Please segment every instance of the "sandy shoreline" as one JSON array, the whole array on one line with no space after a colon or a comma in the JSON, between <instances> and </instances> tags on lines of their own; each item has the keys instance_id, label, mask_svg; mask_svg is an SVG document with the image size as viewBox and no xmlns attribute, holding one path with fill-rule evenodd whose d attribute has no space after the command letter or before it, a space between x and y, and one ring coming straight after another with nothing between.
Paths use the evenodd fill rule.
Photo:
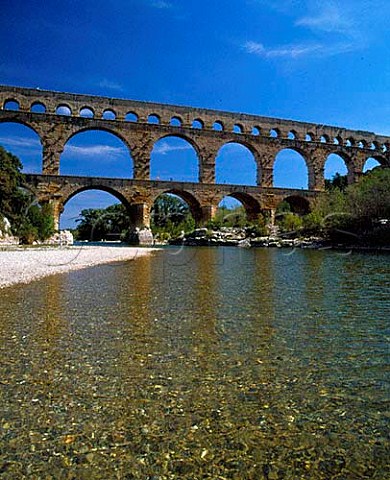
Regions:
<instances>
[{"instance_id":1,"label":"sandy shoreline","mask_svg":"<svg viewBox=\"0 0 390 480\"><path fill-rule=\"evenodd\" d=\"M65 273L70 271L82 269L101 264L119 261L133 260L138 257L148 255L157 249L145 248L125 247L73 246L75 247L57 248L53 248L47 247L27 249L4 250L0 251L0 289L13 285L23 283L28 283L46 276L59 273Z\"/></svg>"}]
</instances>

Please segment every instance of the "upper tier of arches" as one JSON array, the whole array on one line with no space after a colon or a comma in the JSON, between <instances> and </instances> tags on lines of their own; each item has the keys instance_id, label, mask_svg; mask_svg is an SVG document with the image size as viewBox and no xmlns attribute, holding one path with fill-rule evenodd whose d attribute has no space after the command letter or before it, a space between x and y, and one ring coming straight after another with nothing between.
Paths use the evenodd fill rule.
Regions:
<instances>
[{"instance_id":1,"label":"upper tier of arches","mask_svg":"<svg viewBox=\"0 0 390 480\"><path fill-rule=\"evenodd\" d=\"M272 124L272 119L250 120L251 116L237 114L238 122L234 114L221 113L215 112L215 117L211 116L212 111L201 111L194 109L192 115L190 111L184 115L180 112L175 112L175 107L161 106L157 109L154 104L128 107L124 105L104 105L78 101L67 101L43 98L38 100L20 95L10 95L6 97L3 93L0 105L0 109L27 112L94 119L118 122L168 126L177 129L208 130L236 136L258 137L281 140L291 142L292 146L295 142L319 143L353 149L365 149L380 154L388 152L390 148L390 142L369 139L364 135L360 135L357 131L353 133L332 127L312 127L303 123L295 127L290 128L281 121L276 120Z\"/></svg>"}]
</instances>

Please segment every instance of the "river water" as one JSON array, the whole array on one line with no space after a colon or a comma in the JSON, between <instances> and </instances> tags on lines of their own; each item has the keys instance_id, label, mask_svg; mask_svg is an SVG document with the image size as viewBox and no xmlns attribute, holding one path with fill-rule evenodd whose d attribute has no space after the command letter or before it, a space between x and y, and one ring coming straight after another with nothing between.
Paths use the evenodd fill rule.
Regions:
<instances>
[{"instance_id":1,"label":"river water","mask_svg":"<svg viewBox=\"0 0 390 480\"><path fill-rule=\"evenodd\" d=\"M183 250L169 249L126 263L110 264L51 277L0 291L0 478L65 479L327 479L390 478L387 404L389 397L388 380L390 303L389 298L390 256L367 254L343 255L333 251L221 248L188 248Z\"/></svg>"}]
</instances>

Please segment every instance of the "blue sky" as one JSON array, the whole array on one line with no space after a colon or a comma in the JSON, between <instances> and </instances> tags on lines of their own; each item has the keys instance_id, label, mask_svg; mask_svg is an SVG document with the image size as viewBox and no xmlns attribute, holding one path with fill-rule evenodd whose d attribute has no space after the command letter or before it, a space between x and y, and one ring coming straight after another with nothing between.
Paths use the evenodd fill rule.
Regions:
<instances>
[{"instance_id":1,"label":"blue sky","mask_svg":"<svg viewBox=\"0 0 390 480\"><path fill-rule=\"evenodd\" d=\"M160 0L61 0L32 1L3 0L0 15L1 24L0 83L5 84L204 107L337 125L390 135L390 67L389 56L390 34L390 2L386 0L346 0L342 1L292 0L242 0L198 1ZM131 173L131 160L116 139L92 134L83 138L74 137L64 153L64 171L92 172L97 160L101 176L110 170L117 176L127 176L127 168ZM193 174L193 151L176 139L168 139L156 146L152 175L171 179L173 172L183 176ZM252 183L254 167L248 151L233 145L221 154L216 170L220 181ZM0 125L0 143L21 157L27 171L39 167L39 146L34 135L8 125ZM291 154L284 161L285 180L293 178L298 186L305 183L305 172ZM329 175L342 168L333 158L327 167Z\"/></svg>"}]
</instances>

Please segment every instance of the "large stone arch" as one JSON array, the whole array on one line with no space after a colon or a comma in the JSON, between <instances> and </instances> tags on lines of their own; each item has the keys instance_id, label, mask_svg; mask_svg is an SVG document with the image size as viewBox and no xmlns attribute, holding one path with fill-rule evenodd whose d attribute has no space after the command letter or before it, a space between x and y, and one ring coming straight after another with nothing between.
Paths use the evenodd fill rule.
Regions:
<instances>
[{"instance_id":1,"label":"large stone arch","mask_svg":"<svg viewBox=\"0 0 390 480\"><path fill-rule=\"evenodd\" d=\"M110 140L106 138L104 139L93 139L91 143L91 136L88 143L90 147L99 145L103 145L107 142L106 146L110 146L118 150L119 153L115 167L122 162L122 168L114 176L107 167L107 174L98 172L99 173L88 173L88 176L96 176L110 178L133 178L134 175L135 163L132 153L132 149L128 139L117 130L108 127L104 125L93 126L72 129L63 138L63 143L59 159L59 173L64 175L63 170L65 159L64 153L70 142L78 137L88 133L98 135L96 134L103 133L108 135L113 139L120 143L123 148L123 152L119 152L119 146L114 144L110 145ZM75 172L66 172L66 175L85 175L85 173L80 173L80 169ZM97 154L100 160L104 157L99 151ZM80 162L80 167L85 166L82 162ZM113 150L107 154L112 155ZM67 155L66 159L69 161L70 159ZM124 159L126 159L126 163L124 163ZM87 140L84 136L84 141Z\"/></svg>"},{"instance_id":2,"label":"large stone arch","mask_svg":"<svg viewBox=\"0 0 390 480\"><path fill-rule=\"evenodd\" d=\"M362 166L355 164L357 163L353 157L349 154L342 150L330 150L327 154L324 160L323 167L322 167L325 172L325 165L328 160L330 155L336 155L340 157L344 162L347 169L348 182L349 184L355 182L355 173L358 168L358 170L362 169Z\"/></svg>"},{"instance_id":3,"label":"large stone arch","mask_svg":"<svg viewBox=\"0 0 390 480\"><path fill-rule=\"evenodd\" d=\"M152 159L153 152L157 144L165 139L179 139L187 143L193 150L195 154L197 163L196 170L196 182L199 182L201 178L202 164L202 158L201 149L197 142L193 139L191 135L187 135L181 132L167 132L159 135L154 135L152 139L152 146L150 152L150 156L149 161L150 165L150 169L152 169Z\"/></svg>"},{"instance_id":4,"label":"large stone arch","mask_svg":"<svg viewBox=\"0 0 390 480\"><path fill-rule=\"evenodd\" d=\"M272 168L274 178L275 165L278 156L281 152L289 150L299 154L303 159L305 163L307 170L307 188L310 189L316 184L316 166L310 155L310 153L303 148L298 147L294 145L288 146L283 145L278 147L275 152L272 161ZM275 186L275 184L272 185Z\"/></svg>"},{"instance_id":5,"label":"large stone arch","mask_svg":"<svg viewBox=\"0 0 390 480\"><path fill-rule=\"evenodd\" d=\"M233 137L231 137L220 141L217 150L215 154L214 163L214 167L216 166L217 158L222 150L225 146L237 144L246 148L252 155L256 165L256 180L255 184L260 185L262 180L263 168L263 159L261 153L252 143L247 141L244 139Z\"/></svg>"}]
</instances>

